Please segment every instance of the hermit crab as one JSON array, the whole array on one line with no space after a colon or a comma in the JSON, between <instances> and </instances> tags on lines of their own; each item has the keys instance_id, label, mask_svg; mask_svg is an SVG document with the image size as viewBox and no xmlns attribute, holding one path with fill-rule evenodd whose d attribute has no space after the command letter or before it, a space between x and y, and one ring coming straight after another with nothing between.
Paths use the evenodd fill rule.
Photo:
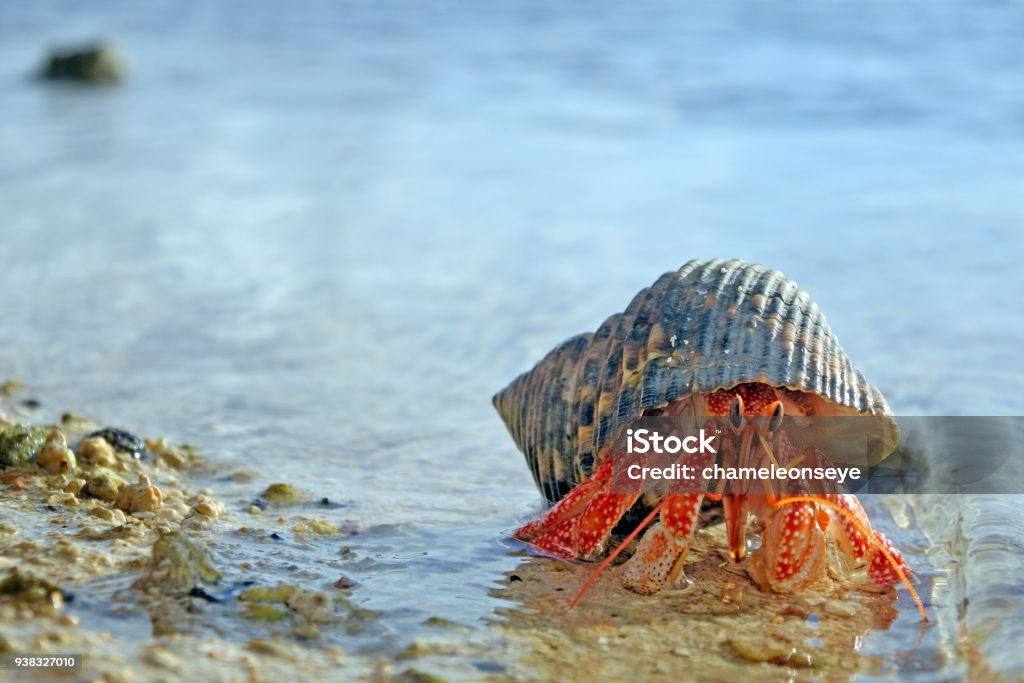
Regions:
<instances>
[{"instance_id":1,"label":"hermit crab","mask_svg":"<svg viewBox=\"0 0 1024 683\"><path fill-rule=\"evenodd\" d=\"M783 427L783 416L873 416L884 434L873 444L875 462L892 452L899 441L898 429L883 395L856 370L811 297L779 271L736 260L693 260L638 293L623 312L609 317L596 331L569 338L496 395L492 401L532 471L534 481L551 508L516 531L513 536L549 554L578 560L606 557L613 529L632 519L634 529L624 543L643 533L623 572L626 587L647 595L685 580L684 564L692 533L702 520L702 505L720 504L725 517L730 557L737 562L746 560L746 531L751 515L761 531L759 548L747 560L747 572L765 591L792 592L808 588L827 572L826 538L832 536L846 560L843 565L860 577L864 587L882 589L903 581L921 606L908 580L911 571L894 545L871 525L855 495L840 492L810 493L799 489L758 495L706 492L667 492L659 496L620 492L612 486L614 453L623 430L643 415L724 416L736 458L751 460L766 452L779 464L823 457L813 445L795 452Z\"/></svg>"}]
</instances>

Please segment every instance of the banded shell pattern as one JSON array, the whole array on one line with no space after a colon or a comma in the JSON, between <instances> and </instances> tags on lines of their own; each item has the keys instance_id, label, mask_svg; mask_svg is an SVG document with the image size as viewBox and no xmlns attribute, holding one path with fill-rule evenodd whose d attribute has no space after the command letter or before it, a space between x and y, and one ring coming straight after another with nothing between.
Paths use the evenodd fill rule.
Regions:
<instances>
[{"instance_id":1,"label":"banded shell pattern","mask_svg":"<svg viewBox=\"0 0 1024 683\"><path fill-rule=\"evenodd\" d=\"M595 464L603 460L618 431L635 419L696 392L712 392L752 381L814 394L828 401L834 414L891 416L884 397L853 365L811 297L780 272L737 260L693 260L639 292L623 312L610 317L594 332L574 336L556 347L531 370L519 376L493 398L494 405L529 464L536 484L549 503L554 503L593 472ZM896 446L895 436L882 445L885 457Z\"/></svg>"}]
</instances>

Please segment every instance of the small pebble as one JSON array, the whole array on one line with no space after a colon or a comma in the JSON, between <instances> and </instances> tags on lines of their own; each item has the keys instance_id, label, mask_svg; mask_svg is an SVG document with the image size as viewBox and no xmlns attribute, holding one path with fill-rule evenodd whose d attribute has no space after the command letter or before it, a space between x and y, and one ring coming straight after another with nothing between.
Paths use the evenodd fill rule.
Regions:
<instances>
[{"instance_id":1,"label":"small pebble","mask_svg":"<svg viewBox=\"0 0 1024 683\"><path fill-rule=\"evenodd\" d=\"M130 513L141 512L153 512L161 507L163 499L162 493L158 487L152 485L148 477L144 474L140 474L137 484L123 486L119 489L116 502L118 508Z\"/></svg>"},{"instance_id":2,"label":"small pebble","mask_svg":"<svg viewBox=\"0 0 1024 683\"><path fill-rule=\"evenodd\" d=\"M164 520L174 522L180 521L184 516L176 509L172 507L163 507L155 513L157 517Z\"/></svg>"},{"instance_id":3,"label":"small pebble","mask_svg":"<svg viewBox=\"0 0 1024 683\"><path fill-rule=\"evenodd\" d=\"M857 604L847 601L829 601L825 606L825 612L831 614L839 616L854 616L857 612Z\"/></svg>"},{"instance_id":4,"label":"small pebble","mask_svg":"<svg viewBox=\"0 0 1024 683\"><path fill-rule=\"evenodd\" d=\"M116 465L118 461L113 447L101 436L97 436L84 439L80 442L77 451L78 456L85 464L108 467L112 467Z\"/></svg>"},{"instance_id":5,"label":"small pebble","mask_svg":"<svg viewBox=\"0 0 1024 683\"><path fill-rule=\"evenodd\" d=\"M127 519L123 512L118 509L114 509L106 508L100 504L91 511L91 515L115 525L122 525L126 523Z\"/></svg>"},{"instance_id":6,"label":"small pebble","mask_svg":"<svg viewBox=\"0 0 1024 683\"><path fill-rule=\"evenodd\" d=\"M192 498L189 502L193 509L197 514L207 518L212 518L220 516L224 514L226 509L223 503L211 498L207 495L202 493Z\"/></svg>"},{"instance_id":7,"label":"small pebble","mask_svg":"<svg viewBox=\"0 0 1024 683\"><path fill-rule=\"evenodd\" d=\"M249 650L258 654L263 654L287 660L294 660L295 656L286 644L272 639L256 639L249 641L247 647Z\"/></svg>"},{"instance_id":8,"label":"small pebble","mask_svg":"<svg viewBox=\"0 0 1024 683\"><path fill-rule=\"evenodd\" d=\"M333 587L342 590L350 589L357 584L350 578L348 576L342 575L335 583L334 581Z\"/></svg>"},{"instance_id":9,"label":"small pebble","mask_svg":"<svg viewBox=\"0 0 1024 683\"><path fill-rule=\"evenodd\" d=\"M67 472L73 472L77 466L75 455L68 447L66 437L59 429L53 429L37 456L37 463L51 474L57 474Z\"/></svg>"},{"instance_id":10,"label":"small pebble","mask_svg":"<svg viewBox=\"0 0 1024 683\"><path fill-rule=\"evenodd\" d=\"M109 471L99 471L88 478L83 493L92 497L112 503L117 500L119 489L124 485L124 481Z\"/></svg>"},{"instance_id":11,"label":"small pebble","mask_svg":"<svg viewBox=\"0 0 1024 683\"><path fill-rule=\"evenodd\" d=\"M296 534L311 535L335 535L340 533L341 531L335 524L323 519L299 518L302 520L294 525L292 529Z\"/></svg>"}]
</instances>

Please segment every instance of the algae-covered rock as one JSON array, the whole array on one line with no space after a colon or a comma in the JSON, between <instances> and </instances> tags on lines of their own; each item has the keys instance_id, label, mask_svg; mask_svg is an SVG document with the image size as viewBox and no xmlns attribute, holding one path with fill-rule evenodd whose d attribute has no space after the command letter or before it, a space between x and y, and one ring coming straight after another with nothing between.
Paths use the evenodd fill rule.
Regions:
<instances>
[{"instance_id":1,"label":"algae-covered rock","mask_svg":"<svg viewBox=\"0 0 1024 683\"><path fill-rule=\"evenodd\" d=\"M0 583L0 598L5 598L19 604L48 604L54 607L62 607L64 600L64 595L61 589L49 581L30 573L22 572L16 567L10 570Z\"/></svg>"},{"instance_id":2,"label":"algae-covered rock","mask_svg":"<svg viewBox=\"0 0 1024 683\"><path fill-rule=\"evenodd\" d=\"M163 534L153 545L151 559L145 575L136 582L136 587L148 588L157 587L162 593L187 592L200 582L212 583L219 579L220 575L214 567L212 559L208 551L177 530Z\"/></svg>"},{"instance_id":3,"label":"algae-covered rock","mask_svg":"<svg viewBox=\"0 0 1024 683\"><path fill-rule=\"evenodd\" d=\"M293 530L296 534L307 535L336 535L341 533L341 529L336 525L324 519L301 517L299 522L293 526Z\"/></svg>"},{"instance_id":4,"label":"algae-covered rock","mask_svg":"<svg viewBox=\"0 0 1024 683\"><path fill-rule=\"evenodd\" d=\"M347 600L333 596L323 591L286 584L280 584L276 586L249 588L240 594L239 599L246 603L246 616L251 619L275 621L281 618L277 614L294 616L299 623L332 623L345 619L351 626L360 624L376 616L375 612L355 607ZM275 605L281 605L288 610L284 611L276 607L272 609L260 609L259 604L268 607ZM339 614L337 607L343 608L344 615Z\"/></svg>"},{"instance_id":5,"label":"algae-covered rock","mask_svg":"<svg viewBox=\"0 0 1024 683\"><path fill-rule=\"evenodd\" d=\"M34 461L37 454L45 444L50 431L49 427L18 424L0 430L0 468L23 466L29 464Z\"/></svg>"},{"instance_id":6,"label":"algae-covered rock","mask_svg":"<svg viewBox=\"0 0 1024 683\"><path fill-rule=\"evenodd\" d=\"M260 496L269 503L276 505L283 505L299 503L305 500L305 496L292 485L284 483L276 483L269 486Z\"/></svg>"},{"instance_id":7,"label":"algae-covered rock","mask_svg":"<svg viewBox=\"0 0 1024 683\"><path fill-rule=\"evenodd\" d=\"M82 490L83 494L109 502L113 503L117 501L119 490L126 482L118 475L112 471L104 468L96 468L86 479L86 484Z\"/></svg>"},{"instance_id":8,"label":"algae-covered rock","mask_svg":"<svg viewBox=\"0 0 1024 683\"><path fill-rule=\"evenodd\" d=\"M292 593L285 602L286 606L298 617L308 622L315 623L329 623L338 619L335 608L335 604L331 596L323 591L300 588Z\"/></svg>"},{"instance_id":9,"label":"algae-covered rock","mask_svg":"<svg viewBox=\"0 0 1024 683\"><path fill-rule=\"evenodd\" d=\"M293 585L280 584L272 587L258 586L247 589L239 595L239 599L244 602L243 616L248 619L256 621L274 622L284 620L292 614L287 606L287 601L301 589Z\"/></svg>"},{"instance_id":10,"label":"algae-covered rock","mask_svg":"<svg viewBox=\"0 0 1024 683\"><path fill-rule=\"evenodd\" d=\"M73 48L52 50L48 56L42 70L42 77L49 80L61 80L95 84L112 84L120 81L124 74L123 62L112 46L102 41Z\"/></svg>"},{"instance_id":11,"label":"algae-covered rock","mask_svg":"<svg viewBox=\"0 0 1024 683\"><path fill-rule=\"evenodd\" d=\"M285 603L292 594L299 589L297 586L284 584L271 587L264 587L258 586L247 589L240 594L240 599L249 602L276 602Z\"/></svg>"},{"instance_id":12,"label":"algae-covered rock","mask_svg":"<svg viewBox=\"0 0 1024 683\"><path fill-rule=\"evenodd\" d=\"M359 607L346 598L340 596L335 598L335 604L344 610L347 624L347 629L351 634L361 630L372 621L376 619L379 615L377 611L370 609Z\"/></svg>"},{"instance_id":13,"label":"algae-covered rock","mask_svg":"<svg viewBox=\"0 0 1024 683\"><path fill-rule=\"evenodd\" d=\"M253 621L276 622L286 619L289 615L287 611L266 603L247 603L243 612L244 617Z\"/></svg>"}]
</instances>

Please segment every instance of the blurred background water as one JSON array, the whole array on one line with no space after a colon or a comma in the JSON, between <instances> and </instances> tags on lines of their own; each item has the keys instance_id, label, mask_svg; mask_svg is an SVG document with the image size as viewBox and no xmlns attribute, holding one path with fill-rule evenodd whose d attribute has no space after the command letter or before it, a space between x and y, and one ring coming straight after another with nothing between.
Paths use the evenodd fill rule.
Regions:
<instances>
[{"instance_id":1,"label":"blurred background water","mask_svg":"<svg viewBox=\"0 0 1024 683\"><path fill-rule=\"evenodd\" d=\"M540 504L526 467L489 403L492 394L563 338L594 327L662 273L694 257L739 257L781 269L814 295L850 355L901 414L1022 414L1024 207L1024 5L1018 2L782 3L318 2L249 2L41 2L0 4L0 285L4 293L0 375L21 377L43 403L42 420L71 409L142 432L194 443L210 456L345 502L348 514L380 526L353 545L378 563L359 577L363 604L384 610L396 633L430 613L473 624L498 604L486 591L518 561L503 544L504 535ZM111 37L128 59L128 80L110 89L44 84L30 78L48 46L94 36Z\"/></svg>"}]
</instances>

